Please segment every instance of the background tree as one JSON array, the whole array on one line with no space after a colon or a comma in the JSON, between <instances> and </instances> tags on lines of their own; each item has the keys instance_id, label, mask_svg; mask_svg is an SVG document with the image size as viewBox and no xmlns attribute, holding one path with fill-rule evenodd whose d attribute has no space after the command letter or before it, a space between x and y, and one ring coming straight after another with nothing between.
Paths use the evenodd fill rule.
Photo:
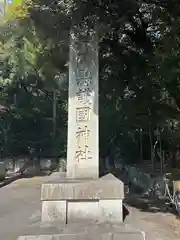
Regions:
<instances>
[{"instance_id":1,"label":"background tree","mask_svg":"<svg viewBox=\"0 0 180 240\"><path fill-rule=\"evenodd\" d=\"M160 131L163 149L175 153L179 145L180 128L179 115L179 16L179 6L177 0L171 1L146 0L142 1L127 0L101 1L97 0L89 1L66 0L62 1L33 0L28 2L22 1L21 7L12 5L8 7L6 18L1 25L0 38L0 58L2 93L2 102L7 110L1 114L2 128L1 133L3 141L2 150L4 154L10 153L14 154L27 153L30 147L38 154L45 152L50 155L57 155L66 151L67 127L67 79L62 81L62 73L67 77L69 38L69 32L72 25L88 24L91 28L98 22L100 69L100 153L102 157L109 156L112 161L116 157L126 162L136 162L142 158L149 159L152 155L153 145L157 138L156 131ZM55 138L53 134L52 109L53 99L52 92L59 87L57 110L57 130ZM13 7L20 9L13 18ZM12 150L14 145L19 146ZM141 149L143 144L143 153Z\"/></svg>"}]
</instances>

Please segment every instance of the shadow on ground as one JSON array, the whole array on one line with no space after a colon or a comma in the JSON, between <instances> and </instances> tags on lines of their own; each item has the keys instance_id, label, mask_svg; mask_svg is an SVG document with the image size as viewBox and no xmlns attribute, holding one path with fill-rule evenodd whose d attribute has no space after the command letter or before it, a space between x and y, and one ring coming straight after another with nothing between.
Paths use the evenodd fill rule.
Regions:
<instances>
[{"instance_id":1,"label":"shadow on ground","mask_svg":"<svg viewBox=\"0 0 180 240\"><path fill-rule=\"evenodd\" d=\"M164 199L153 199L148 196L143 196L142 191L141 189L136 189L136 191L129 189L129 184L126 175L124 175L124 172L119 169L113 168L101 175L104 175L108 173L112 173L114 175L123 182L124 182L124 187L125 197L124 202L126 206L127 203L127 209L129 205L130 206L135 208L138 209L143 212L158 213L170 213L174 215L178 218L180 218L179 217L176 210L174 205L170 203L170 200L168 201Z\"/></svg>"},{"instance_id":2,"label":"shadow on ground","mask_svg":"<svg viewBox=\"0 0 180 240\"><path fill-rule=\"evenodd\" d=\"M150 199L149 197L139 196L131 193L125 197L125 201L124 202L128 205L132 207L136 208L143 212L158 213L169 213L174 214L178 219L177 212L174 206L168 201L157 199Z\"/></svg>"},{"instance_id":3,"label":"shadow on ground","mask_svg":"<svg viewBox=\"0 0 180 240\"><path fill-rule=\"evenodd\" d=\"M48 170L48 172L36 172L29 174L24 174L18 173L20 174L12 174L12 176L10 176L3 181L0 182L0 188L5 187L7 185L20 179L23 179L37 177L41 177L50 175L51 174Z\"/></svg>"},{"instance_id":4,"label":"shadow on ground","mask_svg":"<svg viewBox=\"0 0 180 240\"><path fill-rule=\"evenodd\" d=\"M130 213L127 207L123 204L123 221L125 221L125 220L128 216Z\"/></svg>"}]
</instances>

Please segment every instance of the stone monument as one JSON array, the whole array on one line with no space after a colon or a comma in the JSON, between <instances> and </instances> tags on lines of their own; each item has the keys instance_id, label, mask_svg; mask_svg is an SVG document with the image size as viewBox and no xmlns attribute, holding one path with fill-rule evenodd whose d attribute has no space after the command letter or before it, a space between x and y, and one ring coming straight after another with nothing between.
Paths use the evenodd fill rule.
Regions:
<instances>
[{"instance_id":1,"label":"stone monument","mask_svg":"<svg viewBox=\"0 0 180 240\"><path fill-rule=\"evenodd\" d=\"M68 123L68 141L67 164L67 178L84 178L97 179L99 176L99 137L98 126L99 122L98 111L98 49L97 35L93 32L87 36L82 36L76 31L71 33L70 55L69 70L69 100Z\"/></svg>"},{"instance_id":2,"label":"stone monument","mask_svg":"<svg viewBox=\"0 0 180 240\"><path fill-rule=\"evenodd\" d=\"M86 31L82 34L77 31L71 31L70 52L69 75L69 102L68 125L67 173L63 173L57 172L48 177L47 181L42 184L41 192L42 210L42 215L41 222L45 225L50 225L55 227L55 234L48 228L48 234L39 233L29 238L24 236L19 238L19 240L25 240L29 239L34 240L38 238L40 240L46 239L50 240L59 239L87 239L117 239L120 237L125 240L133 239L140 240L144 240L144 235L137 231L128 230L121 224L123 220L122 203L124 196L124 187L122 182L111 174L99 178L99 142L98 123L99 119L98 112L98 42L96 34L93 32ZM76 227L67 231L75 222ZM115 228L114 224L119 224ZM59 226L65 226L61 229Z\"/></svg>"},{"instance_id":3,"label":"stone monument","mask_svg":"<svg viewBox=\"0 0 180 240\"><path fill-rule=\"evenodd\" d=\"M53 221L58 221L66 223L73 221L85 221L100 222L105 221L122 222L122 201L124 197L124 187L122 182L110 174L99 179L99 142L98 121L99 119L98 110L98 46L97 35L93 32L88 32L79 33L77 29L76 31L71 32L70 54L69 73L69 102L68 125L68 138L67 161L67 174L57 174L49 178L49 182L42 185L42 192L41 196L42 204L42 222Z\"/></svg>"}]
</instances>

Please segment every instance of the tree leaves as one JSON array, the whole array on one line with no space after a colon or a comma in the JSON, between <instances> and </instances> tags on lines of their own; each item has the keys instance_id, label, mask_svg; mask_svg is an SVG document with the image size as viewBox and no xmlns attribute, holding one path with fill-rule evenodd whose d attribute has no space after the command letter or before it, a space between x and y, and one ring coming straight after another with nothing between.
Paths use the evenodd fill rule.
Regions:
<instances>
[{"instance_id":1,"label":"tree leaves","mask_svg":"<svg viewBox=\"0 0 180 240\"><path fill-rule=\"evenodd\" d=\"M7 118L8 132L6 139L12 138L23 145L22 139L26 139L24 146L19 148L27 152L29 145L38 151L47 147L51 151L57 143L61 142L64 148L66 140L67 116L67 81L61 75L67 76L68 71L69 31L73 24L82 27L82 32L85 26L94 28L95 24L98 24L99 44L100 84L100 152L102 156L109 155L123 154L123 158L127 154L128 158L139 158L139 129L143 129L144 136L148 134L150 124L153 131L157 128L163 129L163 142L169 142L172 138L176 139L172 144L177 145L179 138L179 134L175 137L175 133L180 132L179 115L180 98L179 69L179 20L178 13L180 9L177 1L161 1L147 0L142 1L126 0L102 1L98 0L88 1L82 1L66 0L62 1L32 0L33 1L14 2L9 6L3 22L0 27L0 80L5 92L10 92L9 100L6 100L11 111ZM42 137L52 139L52 99L51 92L55 89L60 89L60 96L58 102L58 119L57 142L53 141L48 146L48 140L40 144ZM173 131L170 126L172 122L175 127ZM9 148L12 152L12 145L9 141ZM20 131L20 126L24 126L24 131ZM14 94L18 97L14 103ZM133 149L130 155L128 148ZM146 137L144 141L149 144Z\"/></svg>"}]
</instances>

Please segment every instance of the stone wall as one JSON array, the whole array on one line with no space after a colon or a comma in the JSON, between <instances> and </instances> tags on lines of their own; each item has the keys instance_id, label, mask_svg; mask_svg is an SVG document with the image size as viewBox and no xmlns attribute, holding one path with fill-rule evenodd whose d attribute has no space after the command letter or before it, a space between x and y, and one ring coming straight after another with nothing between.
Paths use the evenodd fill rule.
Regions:
<instances>
[{"instance_id":1,"label":"stone wall","mask_svg":"<svg viewBox=\"0 0 180 240\"><path fill-rule=\"evenodd\" d=\"M3 162L0 162L0 181L4 180L5 178L6 173L5 172L5 166Z\"/></svg>"},{"instance_id":2,"label":"stone wall","mask_svg":"<svg viewBox=\"0 0 180 240\"><path fill-rule=\"evenodd\" d=\"M32 162L31 166L24 172L26 173L34 171L39 172L56 170L60 170L59 169L61 165L61 169L65 170L66 168L66 162L64 159L48 158L37 158L39 159L34 158L33 160L32 158ZM16 172L26 164L29 160L29 158L27 157L18 157L20 158L14 157L15 158L11 157L12 158L7 158L0 160L4 162L5 167L6 171L6 175L10 175ZM62 163L63 161L63 165Z\"/></svg>"}]
</instances>

